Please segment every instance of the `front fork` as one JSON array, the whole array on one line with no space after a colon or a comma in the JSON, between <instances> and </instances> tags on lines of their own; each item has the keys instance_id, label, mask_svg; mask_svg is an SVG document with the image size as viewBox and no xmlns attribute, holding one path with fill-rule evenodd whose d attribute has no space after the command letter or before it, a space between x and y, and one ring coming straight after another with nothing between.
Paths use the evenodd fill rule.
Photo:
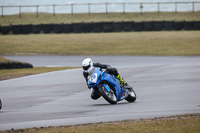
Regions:
<instances>
[{"instance_id":1,"label":"front fork","mask_svg":"<svg viewBox=\"0 0 200 133\"><path fill-rule=\"evenodd\" d=\"M103 86L107 89L107 91L112 93L113 91L109 88L107 84L102 84L98 86L99 89L102 85Z\"/></svg>"}]
</instances>

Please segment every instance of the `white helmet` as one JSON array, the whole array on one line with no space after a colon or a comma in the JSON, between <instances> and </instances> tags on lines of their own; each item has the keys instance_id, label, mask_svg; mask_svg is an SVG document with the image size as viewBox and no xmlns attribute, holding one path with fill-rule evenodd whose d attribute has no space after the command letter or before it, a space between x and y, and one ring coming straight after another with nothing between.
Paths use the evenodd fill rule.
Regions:
<instances>
[{"instance_id":1,"label":"white helmet","mask_svg":"<svg viewBox=\"0 0 200 133\"><path fill-rule=\"evenodd\" d=\"M94 68L93 65L93 61L89 58L87 58L83 60L82 65L83 69L88 72L90 73L90 71Z\"/></svg>"}]
</instances>

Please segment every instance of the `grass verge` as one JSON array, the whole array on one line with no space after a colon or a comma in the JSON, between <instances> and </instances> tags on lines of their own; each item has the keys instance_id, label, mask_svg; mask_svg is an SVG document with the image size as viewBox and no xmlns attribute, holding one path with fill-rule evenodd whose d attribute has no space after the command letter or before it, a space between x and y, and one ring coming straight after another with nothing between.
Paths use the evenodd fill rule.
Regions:
<instances>
[{"instance_id":1,"label":"grass verge","mask_svg":"<svg viewBox=\"0 0 200 133\"><path fill-rule=\"evenodd\" d=\"M199 21L200 19L199 11L197 12L180 12L176 13L172 12L159 12L161 13L153 12L146 12L142 14L138 13L125 13L127 14L119 13L109 13L107 14L103 13L83 14L72 14L74 15L68 14L56 14L56 16L53 16L53 14L41 13L40 13L38 17L34 14L22 14L21 18L19 18L19 15L7 15L0 19L0 25L5 25L14 24L12 25L21 24L32 24L51 23L61 23L90 22L100 22L105 21L103 22L112 21L161 21L185 21L183 20L192 21Z\"/></svg>"},{"instance_id":2,"label":"grass verge","mask_svg":"<svg viewBox=\"0 0 200 133\"><path fill-rule=\"evenodd\" d=\"M78 67L32 67L34 68L18 69L8 69L0 70L0 81L3 80L5 80L15 78L22 77L30 75L42 73L54 71L63 70L76 68Z\"/></svg>"},{"instance_id":3,"label":"grass verge","mask_svg":"<svg viewBox=\"0 0 200 133\"><path fill-rule=\"evenodd\" d=\"M200 36L199 38L200 31L163 31L161 32L131 32L109 33L99 33L77 34L43 34L37 35L33 34L27 35L18 35L0 36L0 55L11 54L21 54L28 55L32 53L41 54L69 55L148 55L171 56L200 56Z\"/></svg>"},{"instance_id":4,"label":"grass verge","mask_svg":"<svg viewBox=\"0 0 200 133\"><path fill-rule=\"evenodd\" d=\"M32 64L24 62L22 62L11 60L6 59L1 56L0 57L0 70L3 69L12 69L27 68L33 68Z\"/></svg>"},{"instance_id":5,"label":"grass verge","mask_svg":"<svg viewBox=\"0 0 200 133\"><path fill-rule=\"evenodd\" d=\"M5 58L1 56L0 57L0 63L6 63L19 62L19 61L10 60Z\"/></svg>"},{"instance_id":6,"label":"grass verge","mask_svg":"<svg viewBox=\"0 0 200 133\"><path fill-rule=\"evenodd\" d=\"M127 133L134 133L132 132L145 133L199 133L200 129L200 114L185 114L187 115L182 115L169 117L161 118L134 120L121 121L91 124L80 125L70 126L50 127L34 128L28 129L24 129L4 131L4 133L10 133L8 132L17 133L23 132L30 133L95 133L122 133L126 132Z\"/></svg>"}]
</instances>

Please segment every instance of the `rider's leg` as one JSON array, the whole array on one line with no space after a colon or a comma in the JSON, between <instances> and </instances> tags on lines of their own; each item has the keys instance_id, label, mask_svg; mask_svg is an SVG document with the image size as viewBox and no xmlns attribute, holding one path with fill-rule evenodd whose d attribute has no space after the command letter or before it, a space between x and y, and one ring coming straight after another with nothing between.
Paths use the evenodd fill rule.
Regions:
<instances>
[{"instance_id":1,"label":"rider's leg","mask_svg":"<svg viewBox=\"0 0 200 133\"><path fill-rule=\"evenodd\" d=\"M127 82L125 81L124 80L119 74L116 76L115 76L118 80L120 83L121 84L125 84Z\"/></svg>"},{"instance_id":2,"label":"rider's leg","mask_svg":"<svg viewBox=\"0 0 200 133\"><path fill-rule=\"evenodd\" d=\"M116 76L116 77L120 83L120 86L121 84L123 88L128 89L132 89L132 87L119 75Z\"/></svg>"},{"instance_id":3,"label":"rider's leg","mask_svg":"<svg viewBox=\"0 0 200 133\"><path fill-rule=\"evenodd\" d=\"M94 100L96 100L100 97L102 96L98 94L93 90L92 89L91 98Z\"/></svg>"},{"instance_id":4,"label":"rider's leg","mask_svg":"<svg viewBox=\"0 0 200 133\"><path fill-rule=\"evenodd\" d=\"M121 86L126 89L131 89L133 88L129 85L128 84L119 74L116 68L111 68L113 69L110 69L109 73L114 75L118 80L119 81Z\"/></svg>"}]
</instances>

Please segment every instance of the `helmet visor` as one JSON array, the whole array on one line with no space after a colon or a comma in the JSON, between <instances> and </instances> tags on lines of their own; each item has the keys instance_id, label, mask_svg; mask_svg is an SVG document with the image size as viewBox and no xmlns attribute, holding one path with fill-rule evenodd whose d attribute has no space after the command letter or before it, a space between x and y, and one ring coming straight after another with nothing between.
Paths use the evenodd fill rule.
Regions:
<instances>
[{"instance_id":1,"label":"helmet visor","mask_svg":"<svg viewBox=\"0 0 200 133\"><path fill-rule=\"evenodd\" d=\"M86 66L82 66L84 70L88 70L90 67L90 65Z\"/></svg>"}]
</instances>

